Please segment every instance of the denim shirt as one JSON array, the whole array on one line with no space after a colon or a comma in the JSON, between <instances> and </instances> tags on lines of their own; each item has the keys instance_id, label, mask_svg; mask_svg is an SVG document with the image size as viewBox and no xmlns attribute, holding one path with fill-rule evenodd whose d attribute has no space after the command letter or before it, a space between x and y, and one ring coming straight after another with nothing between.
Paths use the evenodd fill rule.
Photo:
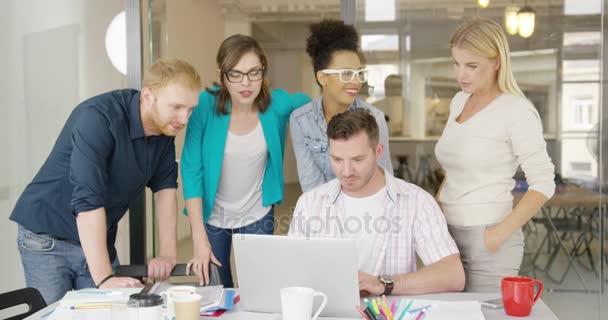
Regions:
<instances>
[{"instance_id":1,"label":"denim shirt","mask_svg":"<svg viewBox=\"0 0 608 320\"><path fill-rule=\"evenodd\" d=\"M309 191L315 187L334 179L335 177L330 165L329 152L328 148L327 125L323 111L322 102L322 96L320 98L303 106L292 113L290 117L290 126L291 138L293 142L297 165L298 174L301 187L303 192ZM379 142L384 145L384 152L378 164L392 173L393 169L389 150L388 137L388 130L383 112L360 99L356 98L354 102L350 105L348 109L357 108L366 108L375 118L379 128Z\"/></svg>"}]
</instances>

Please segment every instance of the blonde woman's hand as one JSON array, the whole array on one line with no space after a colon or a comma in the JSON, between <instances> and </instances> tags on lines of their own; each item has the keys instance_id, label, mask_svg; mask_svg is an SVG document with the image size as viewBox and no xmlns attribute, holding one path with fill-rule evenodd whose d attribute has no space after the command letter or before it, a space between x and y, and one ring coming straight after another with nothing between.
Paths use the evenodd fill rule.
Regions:
<instances>
[{"instance_id":1,"label":"blonde woman's hand","mask_svg":"<svg viewBox=\"0 0 608 320\"><path fill-rule=\"evenodd\" d=\"M496 226L484 230L484 241L486 248L490 253L494 253L498 251L502 246L507 239L508 239L509 235L506 235Z\"/></svg>"}]
</instances>

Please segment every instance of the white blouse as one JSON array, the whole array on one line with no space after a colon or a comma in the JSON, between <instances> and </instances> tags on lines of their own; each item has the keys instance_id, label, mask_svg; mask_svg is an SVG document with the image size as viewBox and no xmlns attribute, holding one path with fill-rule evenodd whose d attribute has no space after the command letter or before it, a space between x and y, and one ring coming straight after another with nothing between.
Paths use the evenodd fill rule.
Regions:
<instances>
[{"instance_id":1,"label":"white blouse","mask_svg":"<svg viewBox=\"0 0 608 320\"><path fill-rule=\"evenodd\" d=\"M261 124L259 122L254 130L244 135L238 135L228 132L219 184L214 207L208 223L216 227L228 229L243 227L259 220L269 212L271 208L262 206L262 183L268 158L268 150Z\"/></svg>"}]
</instances>

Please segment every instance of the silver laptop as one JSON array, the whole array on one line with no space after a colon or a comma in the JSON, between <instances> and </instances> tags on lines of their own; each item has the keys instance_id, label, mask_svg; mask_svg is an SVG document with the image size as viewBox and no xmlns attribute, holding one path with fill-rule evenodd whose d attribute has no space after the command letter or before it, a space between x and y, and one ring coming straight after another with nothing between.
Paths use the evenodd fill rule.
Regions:
<instances>
[{"instance_id":1,"label":"silver laptop","mask_svg":"<svg viewBox=\"0 0 608 320\"><path fill-rule=\"evenodd\" d=\"M356 249L354 240L346 239L312 238L313 239L281 236L234 234L233 239L235 254L236 273L240 295L240 309L246 311L273 313L281 313L280 288L295 286L310 287L327 295L327 304L320 316L333 317L358 317L359 315L354 307L360 303ZM316 297L314 311L320 303Z\"/></svg>"}]
</instances>

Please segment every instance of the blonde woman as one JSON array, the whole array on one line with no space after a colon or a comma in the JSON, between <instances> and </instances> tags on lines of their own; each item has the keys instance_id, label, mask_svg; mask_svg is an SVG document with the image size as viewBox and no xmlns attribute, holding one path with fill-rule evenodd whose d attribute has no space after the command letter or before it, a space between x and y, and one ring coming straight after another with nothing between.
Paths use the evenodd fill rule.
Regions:
<instances>
[{"instance_id":1,"label":"blonde woman","mask_svg":"<svg viewBox=\"0 0 608 320\"><path fill-rule=\"evenodd\" d=\"M450 115L443 133L436 146L435 154L447 174L437 197L446 216L450 231L459 248L466 275L466 291L477 292L499 292L501 277L518 274L524 251L524 238L521 228L554 193L554 167L547 153L539 114L517 85L510 67L508 44L504 33L499 25L490 19L477 18L461 25L452 35L450 42L456 78L462 90L454 96L450 106ZM530 187L515 208L511 191L515 184L513 177L519 165L524 172Z\"/></svg>"}]
</instances>

